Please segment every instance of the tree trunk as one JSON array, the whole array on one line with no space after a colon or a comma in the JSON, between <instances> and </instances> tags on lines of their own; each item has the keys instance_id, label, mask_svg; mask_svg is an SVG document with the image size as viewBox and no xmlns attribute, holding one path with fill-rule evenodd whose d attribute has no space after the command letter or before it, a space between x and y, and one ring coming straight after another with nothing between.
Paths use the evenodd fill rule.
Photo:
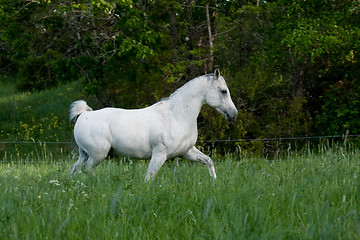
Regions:
<instances>
[{"instance_id":1,"label":"tree trunk","mask_svg":"<svg viewBox=\"0 0 360 240\"><path fill-rule=\"evenodd\" d=\"M171 40L171 46L173 49L177 49L178 45L178 36L177 25L176 14L174 10L172 8L169 12L170 22L170 28L171 34L170 32Z\"/></svg>"},{"instance_id":2,"label":"tree trunk","mask_svg":"<svg viewBox=\"0 0 360 240\"><path fill-rule=\"evenodd\" d=\"M207 26L208 30L209 44L209 55L207 67L206 72L208 71L211 72L213 71L213 65L214 61L213 50L213 36L211 26L210 16L209 11L209 5L207 2L206 6L206 10Z\"/></svg>"}]
</instances>

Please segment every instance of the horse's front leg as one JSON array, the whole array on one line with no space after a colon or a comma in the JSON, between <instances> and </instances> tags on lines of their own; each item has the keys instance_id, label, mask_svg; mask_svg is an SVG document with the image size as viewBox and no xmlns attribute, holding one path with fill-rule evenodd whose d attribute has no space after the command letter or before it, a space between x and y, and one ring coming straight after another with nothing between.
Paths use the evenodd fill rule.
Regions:
<instances>
[{"instance_id":1,"label":"horse's front leg","mask_svg":"<svg viewBox=\"0 0 360 240\"><path fill-rule=\"evenodd\" d=\"M154 148L152 155L147 172L145 179L145 181L148 181L153 179L153 178L167 159L166 152L165 148L159 147L155 149Z\"/></svg>"},{"instance_id":2,"label":"horse's front leg","mask_svg":"<svg viewBox=\"0 0 360 240\"><path fill-rule=\"evenodd\" d=\"M183 156L184 158L195 161L198 161L207 165L208 168L210 173L210 176L216 179L216 174L213 161L211 158L203 153L194 146L192 148L188 150L188 152L184 155Z\"/></svg>"}]
</instances>

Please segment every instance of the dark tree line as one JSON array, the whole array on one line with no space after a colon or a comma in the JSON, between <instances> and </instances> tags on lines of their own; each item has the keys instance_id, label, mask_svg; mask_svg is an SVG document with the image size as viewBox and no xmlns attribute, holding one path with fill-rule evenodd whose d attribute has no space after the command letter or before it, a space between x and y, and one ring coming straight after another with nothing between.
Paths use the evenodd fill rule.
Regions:
<instances>
[{"instance_id":1,"label":"dark tree line","mask_svg":"<svg viewBox=\"0 0 360 240\"><path fill-rule=\"evenodd\" d=\"M51 0L0 0L0 47L1 75L16 80L18 91L41 90L72 81L81 81L84 93L95 107L112 106L131 108L147 106L167 96L178 87L194 77L220 69L228 81L233 98L240 111L236 125L227 125L222 117L210 110L203 111L199 119L201 137L206 138L281 137L321 134L342 134L348 129L353 133L359 133L360 127L359 115L360 107L359 89L360 5L356 0L331 1L325 0L234 1L224 0L146 0L142 1L124 0L91 0L85 1Z\"/></svg>"}]
</instances>

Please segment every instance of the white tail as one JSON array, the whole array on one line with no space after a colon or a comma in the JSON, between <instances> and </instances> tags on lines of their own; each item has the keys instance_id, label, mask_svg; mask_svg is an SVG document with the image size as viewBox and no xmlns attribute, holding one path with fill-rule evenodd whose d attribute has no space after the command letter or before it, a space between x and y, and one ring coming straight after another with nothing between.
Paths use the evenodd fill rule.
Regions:
<instances>
[{"instance_id":1,"label":"white tail","mask_svg":"<svg viewBox=\"0 0 360 240\"><path fill-rule=\"evenodd\" d=\"M70 121L76 118L84 112L87 111L92 111L93 109L87 105L87 103L83 100L80 100L73 102L70 107L70 117L69 115Z\"/></svg>"}]
</instances>

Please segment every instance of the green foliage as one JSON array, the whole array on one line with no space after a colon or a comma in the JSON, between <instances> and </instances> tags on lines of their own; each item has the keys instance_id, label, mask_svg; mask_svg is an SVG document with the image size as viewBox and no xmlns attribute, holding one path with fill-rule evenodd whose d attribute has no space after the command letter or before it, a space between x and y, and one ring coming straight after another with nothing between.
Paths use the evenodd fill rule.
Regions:
<instances>
[{"instance_id":1,"label":"green foliage","mask_svg":"<svg viewBox=\"0 0 360 240\"><path fill-rule=\"evenodd\" d=\"M61 58L60 54L49 49L44 55L38 56L29 56L26 60L26 64L22 65L19 70L20 77L17 83L17 89L24 91L35 90L42 90L49 89L56 86L60 84L68 83L72 78L74 74L70 66L71 61L66 60Z\"/></svg>"},{"instance_id":2,"label":"green foliage","mask_svg":"<svg viewBox=\"0 0 360 240\"><path fill-rule=\"evenodd\" d=\"M1 76L16 80L17 91L34 91L47 89L78 80L82 82L82 92L94 108L109 106L136 108L147 106L165 97L186 82L197 76L212 72L215 67L220 69L228 81L233 98L240 111L237 125L228 126L216 112L207 110L199 118L201 139L279 137L322 134L338 134L347 126L354 127L351 132L358 133L356 118L357 108L356 85L359 81L360 23L360 7L356 0L336 1L224 1L138 1L128 0L46 1L0 0L0 63ZM336 88L338 82L345 82L350 91ZM328 127L323 127L326 121Z\"/></svg>"},{"instance_id":3,"label":"green foliage","mask_svg":"<svg viewBox=\"0 0 360 240\"><path fill-rule=\"evenodd\" d=\"M331 86L327 93L324 96L324 102L321 113L318 117L319 130L320 129L325 132L329 132L333 134L344 134L347 130L351 130L351 133L358 133L360 130L359 114L360 112L360 98L359 94L360 88L358 83L351 81L345 81L340 81Z\"/></svg>"},{"instance_id":4,"label":"green foliage","mask_svg":"<svg viewBox=\"0 0 360 240\"><path fill-rule=\"evenodd\" d=\"M224 161L214 161L219 179L215 182L211 181L206 167L198 163L190 164L180 162L179 167L172 163L165 164L152 182L145 184L144 179L147 166L147 162L106 161L95 169L93 174L80 174L72 178L68 178L68 170L71 166L68 160L60 159L55 163L22 164L10 163L0 163L1 192L0 219L2 223L0 238L75 239L85 239L89 238L104 239L248 239L350 239L358 237L360 227L359 190L358 177L360 173L359 151L346 151L342 148L324 149L319 155L307 151L302 154L293 155L270 162L263 158L242 157L238 158L228 158Z\"/></svg>"}]
</instances>

